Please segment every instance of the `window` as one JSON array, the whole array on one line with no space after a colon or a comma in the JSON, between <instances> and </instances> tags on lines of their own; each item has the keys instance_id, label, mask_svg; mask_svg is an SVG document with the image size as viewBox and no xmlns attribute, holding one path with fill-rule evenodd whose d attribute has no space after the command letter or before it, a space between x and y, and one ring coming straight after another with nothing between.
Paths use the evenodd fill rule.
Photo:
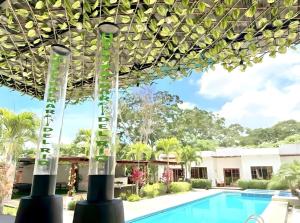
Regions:
<instances>
[{"instance_id":1,"label":"window","mask_svg":"<svg viewBox=\"0 0 300 223\"><path fill-rule=\"evenodd\" d=\"M173 180L176 181L182 181L184 178L182 169L174 169L176 168L172 169L173 173Z\"/></svg>"},{"instance_id":2,"label":"window","mask_svg":"<svg viewBox=\"0 0 300 223\"><path fill-rule=\"evenodd\" d=\"M236 186L236 182L240 177L240 172L238 168L224 168L224 178L225 186Z\"/></svg>"},{"instance_id":3,"label":"window","mask_svg":"<svg viewBox=\"0 0 300 223\"><path fill-rule=\"evenodd\" d=\"M272 166L253 166L255 167L251 167L251 171L252 179L271 179L271 178L273 171Z\"/></svg>"},{"instance_id":4,"label":"window","mask_svg":"<svg viewBox=\"0 0 300 223\"><path fill-rule=\"evenodd\" d=\"M205 167L192 167L191 170L191 178L195 178L208 179L207 174L207 168Z\"/></svg>"}]
</instances>

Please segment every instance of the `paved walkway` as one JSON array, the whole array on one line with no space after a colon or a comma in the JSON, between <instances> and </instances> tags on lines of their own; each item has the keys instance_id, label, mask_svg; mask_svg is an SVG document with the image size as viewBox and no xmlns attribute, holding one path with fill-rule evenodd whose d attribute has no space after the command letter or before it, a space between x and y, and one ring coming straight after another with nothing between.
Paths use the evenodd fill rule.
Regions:
<instances>
[{"instance_id":1,"label":"paved walkway","mask_svg":"<svg viewBox=\"0 0 300 223\"><path fill-rule=\"evenodd\" d=\"M0 223L14 223L14 217L6 215L0 215Z\"/></svg>"},{"instance_id":2,"label":"paved walkway","mask_svg":"<svg viewBox=\"0 0 300 223\"><path fill-rule=\"evenodd\" d=\"M270 203L262 214L263 215L261 215L264 220L265 223L282 223L286 222L288 210L288 202L276 201L271 201Z\"/></svg>"},{"instance_id":3,"label":"paved walkway","mask_svg":"<svg viewBox=\"0 0 300 223\"><path fill-rule=\"evenodd\" d=\"M300 209L293 209L290 220L288 223L299 223L300 215Z\"/></svg>"}]
</instances>

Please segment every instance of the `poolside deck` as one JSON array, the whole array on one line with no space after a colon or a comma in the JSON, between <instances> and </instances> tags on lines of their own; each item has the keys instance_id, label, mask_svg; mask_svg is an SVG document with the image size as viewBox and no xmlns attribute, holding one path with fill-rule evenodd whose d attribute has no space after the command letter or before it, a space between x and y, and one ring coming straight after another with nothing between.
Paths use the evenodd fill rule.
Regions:
<instances>
[{"instance_id":1,"label":"poolside deck","mask_svg":"<svg viewBox=\"0 0 300 223\"><path fill-rule=\"evenodd\" d=\"M264 220L265 223L285 223L287 218L288 210L288 202L278 201L271 201L270 203L265 210L262 215L261 215Z\"/></svg>"},{"instance_id":2,"label":"poolside deck","mask_svg":"<svg viewBox=\"0 0 300 223\"><path fill-rule=\"evenodd\" d=\"M125 221L133 219L169 208L183 204L189 202L227 190L215 189L208 190L198 189L194 189L193 191L185 193L179 194L173 194L162 196L157 197L150 199L146 199L136 202L130 202L124 201ZM262 215L266 223L284 223L287 215L287 202L275 201L271 201L271 202L266 209ZM70 211L64 210L64 223L72 223L74 211ZM0 218L0 222L13 223L14 218L4 219L6 220Z\"/></svg>"},{"instance_id":3,"label":"poolside deck","mask_svg":"<svg viewBox=\"0 0 300 223\"><path fill-rule=\"evenodd\" d=\"M16 219L12 216L6 215L1 215L0 213L0 223L14 223L14 219Z\"/></svg>"},{"instance_id":4,"label":"poolside deck","mask_svg":"<svg viewBox=\"0 0 300 223\"><path fill-rule=\"evenodd\" d=\"M189 202L211 195L221 192L223 190L219 190L214 189L210 190L194 190L191 192L179 194L168 195L142 200L138 202L129 202L125 201L124 203L125 215L125 221L126 221L159 211L176 206Z\"/></svg>"},{"instance_id":5,"label":"poolside deck","mask_svg":"<svg viewBox=\"0 0 300 223\"><path fill-rule=\"evenodd\" d=\"M146 199L136 202L132 202L124 201L125 221L131 220L139 217L153 213L159 211L186 203L192 201L211 195L224 191L223 190L217 189L206 190L202 189L193 189L193 191L185 193L177 194L171 194L157 197L150 199ZM72 223L73 215L73 211L64 211L64 223Z\"/></svg>"}]
</instances>

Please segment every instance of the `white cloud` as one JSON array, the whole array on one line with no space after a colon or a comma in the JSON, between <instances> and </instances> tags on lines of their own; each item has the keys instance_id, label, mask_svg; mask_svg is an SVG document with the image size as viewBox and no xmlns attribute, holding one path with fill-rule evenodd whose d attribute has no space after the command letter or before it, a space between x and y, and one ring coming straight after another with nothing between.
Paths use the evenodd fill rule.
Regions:
<instances>
[{"instance_id":1,"label":"white cloud","mask_svg":"<svg viewBox=\"0 0 300 223\"><path fill-rule=\"evenodd\" d=\"M198 93L202 96L212 99L222 98L226 101L218 113L226 119L228 123L239 123L245 126L254 128L270 126L279 121L290 119L300 120L300 99L299 95L300 89L300 50L290 50L286 55L279 55L274 59L266 56L262 64L257 64L243 72L236 70L229 73L220 66L216 66L215 71L210 70L202 76L198 82L200 88Z\"/></svg>"},{"instance_id":2,"label":"white cloud","mask_svg":"<svg viewBox=\"0 0 300 223\"><path fill-rule=\"evenodd\" d=\"M184 110L189 109L193 109L196 105L196 104L189 102L185 102L178 104L178 106L179 108Z\"/></svg>"}]
</instances>

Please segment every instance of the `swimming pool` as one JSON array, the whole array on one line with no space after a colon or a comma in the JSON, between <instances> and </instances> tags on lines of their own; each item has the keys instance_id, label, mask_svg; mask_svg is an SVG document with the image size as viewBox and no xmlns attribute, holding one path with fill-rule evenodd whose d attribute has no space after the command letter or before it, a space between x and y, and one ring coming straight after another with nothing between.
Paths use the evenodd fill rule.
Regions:
<instances>
[{"instance_id":1,"label":"swimming pool","mask_svg":"<svg viewBox=\"0 0 300 223\"><path fill-rule=\"evenodd\" d=\"M269 195L273 196L276 195L282 197L293 197L292 193L288 191L271 190L267 190L253 189L246 189L248 190L244 190L242 193L245 195L252 196L250 195L259 196L271 196Z\"/></svg>"},{"instance_id":2,"label":"swimming pool","mask_svg":"<svg viewBox=\"0 0 300 223\"><path fill-rule=\"evenodd\" d=\"M294 197L294 196L291 192L285 191L280 191L278 195L278 196L287 197Z\"/></svg>"},{"instance_id":3,"label":"swimming pool","mask_svg":"<svg viewBox=\"0 0 300 223\"><path fill-rule=\"evenodd\" d=\"M126 222L129 223L198 223L243 223L250 215L255 214L260 215L265 209L271 200L271 196L267 197L244 196L240 193L230 192L224 192L185 204L143 217L133 220Z\"/></svg>"}]
</instances>

